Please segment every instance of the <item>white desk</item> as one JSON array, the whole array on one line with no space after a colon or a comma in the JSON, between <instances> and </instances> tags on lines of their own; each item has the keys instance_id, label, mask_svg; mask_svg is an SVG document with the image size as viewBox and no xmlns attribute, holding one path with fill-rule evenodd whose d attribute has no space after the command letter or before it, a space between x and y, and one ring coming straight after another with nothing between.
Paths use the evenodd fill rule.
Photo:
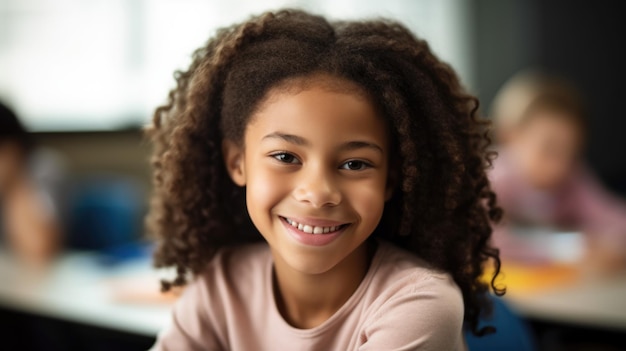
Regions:
<instances>
[{"instance_id":1,"label":"white desk","mask_svg":"<svg viewBox=\"0 0 626 351\"><path fill-rule=\"evenodd\" d=\"M87 254L71 254L64 256L44 271L36 272L19 266L6 252L0 251L0 305L27 312L80 323L153 337L170 321L170 305L164 304L119 303L113 298L112 291L107 283L116 278L146 280L158 290L158 276L147 258L106 269L98 264L95 256ZM626 332L626 272L616 277L583 281L574 286L529 294L511 295L505 299L523 316L554 322L611 329Z\"/></svg>"},{"instance_id":2,"label":"white desk","mask_svg":"<svg viewBox=\"0 0 626 351\"><path fill-rule=\"evenodd\" d=\"M110 268L98 264L95 256L87 254L69 254L60 258L51 266L43 270L36 271L17 264L13 257L4 251L0 251L0 306L4 306L12 309L79 323L153 337L168 323L170 316L170 306L166 304L121 303L114 300L112 290L107 282L112 279L135 277L142 280L149 276L154 278L146 280L152 284L158 290L158 276L156 271L152 269L148 258L132 261Z\"/></svg>"},{"instance_id":3,"label":"white desk","mask_svg":"<svg viewBox=\"0 0 626 351\"><path fill-rule=\"evenodd\" d=\"M546 321L615 330L621 332L626 332L626 272L614 276L583 280L568 287L556 288L543 292L535 292L531 294L512 295L506 300L523 316Z\"/></svg>"}]
</instances>

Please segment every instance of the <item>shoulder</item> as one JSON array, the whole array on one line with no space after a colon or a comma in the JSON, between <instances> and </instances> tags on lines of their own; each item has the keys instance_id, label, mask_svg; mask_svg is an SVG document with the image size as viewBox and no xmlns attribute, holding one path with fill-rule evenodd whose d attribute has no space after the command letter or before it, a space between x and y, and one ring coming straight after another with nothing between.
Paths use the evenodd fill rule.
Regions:
<instances>
[{"instance_id":1,"label":"shoulder","mask_svg":"<svg viewBox=\"0 0 626 351\"><path fill-rule=\"evenodd\" d=\"M430 291L441 293L447 298L462 301L460 290L452 278L447 272L437 269L422 259L412 253L385 242L381 242L379 256L379 261L372 278L372 284L375 290L381 289L391 295L423 292Z\"/></svg>"},{"instance_id":2,"label":"shoulder","mask_svg":"<svg viewBox=\"0 0 626 351\"><path fill-rule=\"evenodd\" d=\"M212 270L223 268L230 269L241 269L247 266L257 266L258 260L266 260L270 258L270 253L268 245L264 242L228 247L218 250L214 257L210 260L204 273L209 272Z\"/></svg>"},{"instance_id":3,"label":"shoulder","mask_svg":"<svg viewBox=\"0 0 626 351\"><path fill-rule=\"evenodd\" d=\"M463 342L462 333L464 306L461 291L449 274L434 268L412 254L389 244L383 244L380 249L380 262L372 279L368 293L371 306L363 329L363 339L367 341L364 345L379 347L392 339L398 348L409 347L409 349L430 350L453 350L462 349Z\"/></svg>"},{"instance_id":4,"label":"shoulder","mask_svg":"<svg viewBox=\"0 0 626 351\"><path fill-rule=\"evenodd\" d=\"M209 262L203 271L196 275L192 281L185 287L184 292L179 300L179 304L190 305L206 309L214 313L219 311L226 303L234 301L240 291L245 291L252 285L258 284L258 281L262 280L262 271L270 254L266 245L262 244L245 245L220 249Z\"/></svg>"},{"instance_id":5,"label":"shoulder","mask_svg":"<svg viewBox=\"0 0 626 351\"><path fill-rule=\"evenodd\" d=\"M243 304L248 303L250 299L246 299L246 295L252 291L251 286L260 283L263 278L262 272L269 257L269 251L266 245L260 244L235 247L221 249L210 261L205 269L199 274L185 287L182 295L174 305L171 325L160 333L154 350L189 350L212 349L227 349L228 340L224 337L228 334L226 321L240 315L239 310Z\"/></svg>"},{"instance_id":6,"label":"shoulder","mask_svg":"<svg viewBox=\"0 0 626 351\"><path fill-rule=\"evenodd\" d=\"M251 283L262 278L262 272L271 261L271 254L266 243L258 243L247 245L223 248L216 253L201 273L197 275L194 283L211 287L223 285L241 285L247 282Z\"/></svg>"}]
</instances>

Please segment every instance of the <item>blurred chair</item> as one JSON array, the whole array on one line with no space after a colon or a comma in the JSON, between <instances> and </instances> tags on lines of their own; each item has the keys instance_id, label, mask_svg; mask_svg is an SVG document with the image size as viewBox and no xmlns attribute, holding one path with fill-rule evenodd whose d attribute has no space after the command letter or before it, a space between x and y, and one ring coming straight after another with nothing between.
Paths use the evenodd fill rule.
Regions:
<instances>
[{"instance_id":1,"label":"blurred chair","mask_svg":"<svg viewBox=\"0 0 626 351\"><path fill-rule=\"evenodd\" d=\"M487 325L493 326L497 329L496 333L480 337L474 336L471 332L466 331L465 335L469 351L499 351L503 350L512 351L533 351L537 350L535 338L531 331L524 321L509 308L501 298L496 297L492 297L493 305L493 313L491 318L480 321L479 327L483 327Z\"/></svg>"},{"instance_id":2,"label":"blurred chair","mask_svg":"<svg viewBox=\"0 0 626 351\"><path fill-rule=\"evenodd\" d=\"M66 217L66 245L71 249L103 251L110 250L132 243L141 237L143 217L145 210L145 192L140 184L131 178L119 176L98 176L81 180L70 186L70 193Z\"/></svg>"}]
</instances>

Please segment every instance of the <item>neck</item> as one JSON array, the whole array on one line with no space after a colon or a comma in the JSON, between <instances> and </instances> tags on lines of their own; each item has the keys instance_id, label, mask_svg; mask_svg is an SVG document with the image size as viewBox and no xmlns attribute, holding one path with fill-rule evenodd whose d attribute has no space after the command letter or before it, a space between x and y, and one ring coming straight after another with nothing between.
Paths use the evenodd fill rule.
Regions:
<instances>
[{"instance_id":1,"label":"neck","mask_svg":"<svg viewBox=\"0 0 626 351\"><path fill-rule=\"evenodd\" d=\"M333 315L350 297L357 289L367 272L371 258L367 243L363 243L348 256L329 271L318 274L310 274L297 271L290 267L275 254L274 277L275 297L278 309L287 322L295 327L303 329L312 328L321 324Z\"/></svg>"}]
</instances>

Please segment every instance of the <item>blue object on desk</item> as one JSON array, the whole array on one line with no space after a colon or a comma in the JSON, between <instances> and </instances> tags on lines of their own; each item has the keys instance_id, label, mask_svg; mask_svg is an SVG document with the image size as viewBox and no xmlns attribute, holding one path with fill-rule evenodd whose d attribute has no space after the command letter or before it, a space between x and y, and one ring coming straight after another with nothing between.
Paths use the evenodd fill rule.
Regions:
<instances>
[{"instance_id":1,"label":"blue object on desk","mask_svg":"<svg viewBox=\"0 0 626 351\"><path fill-rule=\"evenodd\" d=\"M73 186L71 199L69 204L67 226L67 246L72 249L103 251L114 247L118 247L134 241L140 236L145 206L145 200L144 193L138 183L126 177L94 177L77 183Z\"/></svg>"},{"instance_id":2,"label":"blue object on desk","mask_svg":"<svg viewBox=\"0 0 626 351\"><path fill-rule=\"evenodd\" d=\"M491 296L493 307L493 313L491 318L480 321L479 327L483 327L488 325L496 327L496 333L487 335L482 337L477 337L467 330L465 335L469 351L499 351L503 350L512 351L533 351L537 350L535 339L529 328L523 320L511 310L501 298Z\"/></svg>"},{"instance_id":3,"label":"blue object on desk","mask_svg":"<svg viewBox=\"0 0 626 351\"><path fill-rule=\"evenodd\" d=\"M138 259L147 259L152 256L154 249L153 243L142 241L135 241L118 246L111 247L101 251L97 261L104 266L114 266L118 264Z\"/></svg>"}]
</instances>

